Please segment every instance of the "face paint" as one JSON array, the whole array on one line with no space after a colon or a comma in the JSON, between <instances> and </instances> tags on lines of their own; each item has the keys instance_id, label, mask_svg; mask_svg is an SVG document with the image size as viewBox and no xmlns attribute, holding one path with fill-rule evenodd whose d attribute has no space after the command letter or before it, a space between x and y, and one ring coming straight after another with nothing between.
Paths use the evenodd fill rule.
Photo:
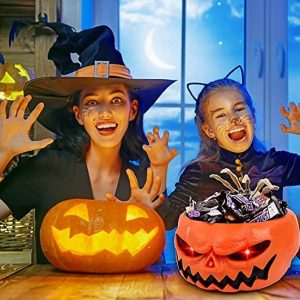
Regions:
<instances>
[{"instance_id":1,"label":"face paint","mask_svg":"<svg viewBox=\"0 0 300 300\"><path fill-rule=\"evenodd\" d=\"M210 96L207 103L205 117L206 121L203 128L209 137L216 139L217 143L222 148L235 153L240 153L246 151L251 146L254 136L254 121L250 110L240 93L233 89L219 91Z\"/></svg>"},{"instance_id":2,"label":"face paint","mask_svg":"<svg viewBox=\"0 0 300 300\"><path fill-rule=\"evenodd\" d=\"M91 88L82 90L80 98L80 105L76 108L79 121L85 128L91 139L91 145L95 145L106 148L120 146L122 139L126 132L129 122L132 118L133 110L133 106L137 104L136 101L131 102L128 90L125 86L121 84L111 85L94 88Z\"/></svg>"}]
</instances>

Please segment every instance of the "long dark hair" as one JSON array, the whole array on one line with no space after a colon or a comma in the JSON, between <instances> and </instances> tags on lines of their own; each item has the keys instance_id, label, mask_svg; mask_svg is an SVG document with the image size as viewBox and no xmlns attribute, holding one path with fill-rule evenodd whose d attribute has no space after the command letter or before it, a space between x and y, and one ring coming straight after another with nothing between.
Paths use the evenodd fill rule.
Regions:
<instances>
[{"instance_id":1,"label":"long dark hair","mask_svg":"<svg viewBox=\"0 0 300 300\"><path fill-rule=\"evenodd\" d=\"M255 123L255 110L252 99L245 86L234 80L227 78L223 78L211 82L205 85L197 98L195 108L195 119L198 129L201 140L200 149L196 160L201 160L212 161L216 159L219 155L219 147L216 141L208 137L201 126L205 123L206 116L205 115L205 108L210 97L217 92L224 90L232 89L237 91L242 95L245 102L249 108L251 112L253 118ZM254 135L253 145L256 150L265 152L265 148L263 144Z\"/></svg>"},{"instance_id":2,"label":"long dark hair","mask_svg":"<svg viewBox=\"0 0 300 300\"><path fill-rule=\"evenodd\" d=\"M85 129L84 126L79 125L75 117L72 106L79 105L81 90L79 90L72 95L72 101L68 108L68 118L58 118L63 120L59 126L57 139L54 144L54 147L71 151L77 156L79 160L84 160L87 151L90 145L90 138ZM144 164L148 163L148 158L145 151L141 148L143 144L147 144L147 140L143 128L143 115L140 109L140 103L139 105L137 114L134 120L130 121L126 132L122 139L120 153L121 157L129 161L133 161L139 164ZM136 100L140 102L139 98L132 90L128 89L130 101Z\"/></svg>"}]
</instances>

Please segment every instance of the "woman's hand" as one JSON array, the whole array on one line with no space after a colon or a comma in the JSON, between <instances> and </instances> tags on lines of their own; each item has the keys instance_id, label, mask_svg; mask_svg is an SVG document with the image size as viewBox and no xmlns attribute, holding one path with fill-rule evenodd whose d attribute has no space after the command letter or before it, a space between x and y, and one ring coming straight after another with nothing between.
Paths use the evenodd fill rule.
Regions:
<instances>
[{"instance_id":1,"label":"woman's hand","mask_svg":"<svg viewBox=\"0 0 300 300\"><path fill-rule=\"evenodd\" d=\"M147 134L147 138L149 143L149 145L143 145L143 149L147 154L151 164L151 167L158 167L167 166L172 159L178 155L178 151L174 148L170 150L168 144L169 139L169 135L168 131L164 131L163 135L164 136L160 137L159 132L159 127L154 127L153 129L153 133L148 132Z\"/></svg>"},{"instance_id":2,"label":"woman's hand","mask_svg":"<svg viewBox=\"0 0 300 300\"><path fill-rule=\"evenodd\" d=\"M296 134L300 135L300 105L299 103L297 107L294 102L290 102L292 103L289 103L289 111L287 111L285 107L281 107L280 110L280 112L284 118L285 117L289 122L289 127L283 124L280 124L281 130L284 132Z\"/></svg>"},{"instance_id":3,"label":"woman's hand","mask_svg":"<svg viewBox=\"0 0 300 300\"><path fill-rule=\"evenodd\" d=\"M27 97L20 96L13 102L10 108L8 115L6 113L7 101L5 100L1 102L0 107L0 153L3 157L5 155L12 158L17 155L25 152L43 148L53 142L53 139L49 138L38 141L31 141L29 134L30 129L40 114L44 106L43 103L38 104L35 108L29 115L26 119L24 118L26 107L27 109L28 104L31 99L31 95L25 96Z\"/></svg>"},{"instance_id":4,"label":"woman's hand","mask_svg":"<svg viewBox=\"0 0 300 300\"><path fill-rule=\"evenodd\" d=\"M153 173L150 167L147 170L147 176L145 184L142 188L139 187L137 179L133 171L129 169L125 170L129 179L131 190L131 196L128 202L137 202L145 204L149 207L154 209L159 206L163 202L164 198L163 194L158 195L159 193L161 182L160 178L158 176L153 182ZM117 197L109 193L105 195L108 201L121 201Z\"/></svg>"}]
</instances>

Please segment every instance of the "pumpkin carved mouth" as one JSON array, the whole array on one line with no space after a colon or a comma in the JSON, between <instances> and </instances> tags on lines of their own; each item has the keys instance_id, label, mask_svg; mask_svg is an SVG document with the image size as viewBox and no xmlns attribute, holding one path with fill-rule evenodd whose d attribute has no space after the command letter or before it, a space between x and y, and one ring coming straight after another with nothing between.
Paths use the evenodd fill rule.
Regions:
<instances>
[{"instance_id":1,"label":"pumpkin carved mouth","mask_svg":"<svg viewBox=\"0 0 300 300\"><path fill-rule=\"evenodd\" d=\"M52 225L51 229L57 244L61 252L66 252L70 251L72 254L81 255L94 255L105 250L117 255L121 254L122 252L127 251L133 256L142 250L158 233L158 227L153 228L148 234L145 230L141 229L135 233L131 233L127 231L120 233L114 229L110 232L100 231L91 235L88 235L81 233L76 234L70 237L70 228L58 229Z\"/></svg>"},{"instance_id":2,"label":"pumpkin carved mouth","mask_svg":"<svg viewBox=\"0 0 300 300\"><path fill-rule=\"evenodd\" d=\"M232 279L226 275L219 283L216 279L212 274L206 280L202 278L199 272L193 275L189 266L185 269L183 268L182 259L177 262L179 270L185 279L189 278L196 284L197 282L207 288L214 283L219 289L224 289L228 285L233 288L238 290L242 283L246 284L248 287L252 287L256 279L260 279L267 280L269 271L277 255L274 255L269 261L263 269L261 269L256 266L253 267L252 271L250 276L248 278L241 270L237 275L236 279Z\"/></svg>"}]
</instances>

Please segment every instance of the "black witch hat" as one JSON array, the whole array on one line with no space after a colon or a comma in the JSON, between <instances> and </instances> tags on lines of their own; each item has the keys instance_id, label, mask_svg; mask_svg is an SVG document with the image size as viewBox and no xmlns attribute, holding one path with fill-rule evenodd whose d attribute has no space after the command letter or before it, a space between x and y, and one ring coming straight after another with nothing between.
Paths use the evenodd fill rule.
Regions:
<instances>
[{"instance_id":1,"label":"black witch hat","mask_svg":"<svg viewBox=\"0 0 300 300\"><path fill-rule=\"evenodd\" d=\"M47 128L53 132L57 132L58 123L62 120L57 120L58 115L60 119L64 116L63 110L67 111L71 103L72 94L77 91L86 88L112 84L123 84L135 92L139 99L140 112L145 113L155 102L167 87L172 84L175 80L157 79L133 79L130 74L130 70L125 65L121 54L115 47L115 42L113 33L109 27L102 25L97 27L79 32L72 30L61 31L58 35L57 40L50 49L47 57L54 62L61 74L67 74L75 71L75 77L47 77L34 79L30 81L25 85L24 94L33 96L28 107L32 110L38 103L43 102L45 107L38 120ZM71 53L77 53L79 62L73 62L71 58Z\"/></svg>"}]
</instances>

